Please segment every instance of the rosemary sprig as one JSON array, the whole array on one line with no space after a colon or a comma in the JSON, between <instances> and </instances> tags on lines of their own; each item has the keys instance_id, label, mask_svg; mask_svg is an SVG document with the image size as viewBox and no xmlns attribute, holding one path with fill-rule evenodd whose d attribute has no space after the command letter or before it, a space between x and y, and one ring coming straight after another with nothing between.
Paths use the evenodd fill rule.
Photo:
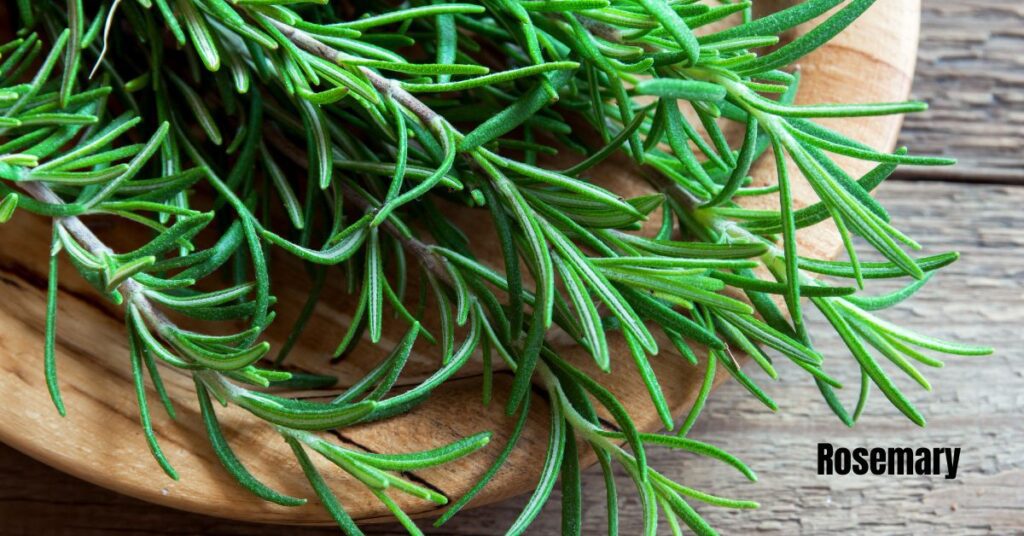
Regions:
<instances>
[{"instance_id":1,"label":"rosemary sprig","mask_svg":"<svg viewBox=\"0 0 1024 536\"><path fill-rule=\"evenodd\" d=\"M575 0L347 5L291 1L156 0L100 3L17 2L21 30L0 49L0 223L19 209L53 220L44 366L51 397L63 415L55 356L57 256L63 253L96 289L123 308L142 426L151 451L164 472L177 478L151 427L143 382L147 371L166 409L174 415L160 376L167 368L193 376L208 435L223 465L250 493L285 506L304 502L269 489L244 468L221 433L212 401L238 405L274 427L294 452L314 491L345 533L360 531L311 462L310 451L326 458L367 486L412 534L420 531L389 495L396 491L441 504L447 499L399 475L470 455L488 443L488 431L421 453L370 454L342 447L315 433L400 414L419 404L480 351L489 375L494 353L515 374L506 409L519 423L489 472L437 520L443 524L489 483L521 436L534 382L548 394L551 429L540 482L509 533L523 533L562 478L564 532L577 534L580 526L579 445L593 449L606 478L610 534L619 532L613 460L631 476L644 508L645 534L655 534L661 515L675 534L683 524L698 533L713 533L688 500L741 509L757 505L687 488L647 466L646 448L659 445L719 459L753 480L750 469L720 449L685 437L701 411L720 366L773 411L777 405L731 356L742 350L772 379L785 372L769 353L781 355L808 374L839 419L852 426L874 385L915 424L925 421L880 365L879 354L928 390L913 362L942 365L922 349L950 355L985 355L991 350L940 341L891 324L874 313L911 296L956 253L914 259L917 242L897 230L869 192L901 165L949 165L947 159L881 152L814 122L813 118L907 113L924 109L923 103L793 105L800 75L783 69L828 41L872 5L872 0L812 0L754 20L748 1L708 5L690 1ZM315 403L264 392L272 384L330 385L333 379L278 370L323 294L325 278L343 274L357 306L350 326L338 326L339 356L363 336L378 344L386 321L408 324L407 334L378 366L329 403ZM611 372L610 339L622 338L668 434L643 434L599 374L589 375L559 355L548 341L554 329L576 341L605 373ZM314 288L273 364L261 335L274 320L274 278L268 249L277 248L308 265ZM693 345L708 348L705 377L697 401L678 427L648 358L667 344L697 366ZM849 349L864 378L853 414L843 405L806 326L807 302L821 312ZM626 200L591 178L600 162L618 153L629 157L658 193ZM796 249L797 230L832 218L846 245L849 261L801 258ZM133 251L116 252L98 239L87 223L97 215L142 225L151 240ZM394 389L413 347L421 339L435 348L441 365L430 377L407 390ZM446 215L453 204L479 215L495 231L501 258L480 258L475 230L461 228ZM786 160L794 162L821 201L796 211ZM770 148L779 164L771 186L751 187L750 165ZM905 289L883 296L862 295L866 279L911 278ZM855 181L831 158L833 154L879 163L874 170ZM172 321L169 311L206 323L232 321L236 331L186 329ZM830 12L812 31L768 53L782 32ZM561 172L544 159L565 150L583 153L578 162ZM740 199L774 195L779 211L745 210ZM887 262L860 263L852 236L859 236ZM727 120L743 126L742 140L733 148L721 127ZM718 31L707 27L736 13L743 21ZM615 430L598 419L596 403L614 418ZM663 221L655 233L639 233L645 220ZM306 181L294 180L292 164L306 171Z\"/></svg>"}]
</instances>

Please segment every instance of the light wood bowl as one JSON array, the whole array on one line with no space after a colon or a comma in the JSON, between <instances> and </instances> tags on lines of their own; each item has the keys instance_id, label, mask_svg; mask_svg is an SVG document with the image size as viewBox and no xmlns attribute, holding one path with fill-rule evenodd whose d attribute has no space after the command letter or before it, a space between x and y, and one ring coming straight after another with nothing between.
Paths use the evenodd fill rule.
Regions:
<instances>
[{"instance_id":1,"label":"light wood bowl","mask_svg":"<svg viewBox=\"0 0 1024 536\"><path fill-rule=\"evenodd\" d=\"M228 439L248 468L270 486L289 495L312 498L307 505L292 509L265 502L247 493L223 470L210 448L199 416L191 379L167 370L163 375L178 411L178 420L172 422L157 405L155 392L148 393L161 445L182 478L176 482L165 476L150 456L139 426L121 315L66 266L62 267L57 360L68 416L62 419L51 405L43 377L42 348L49 225L44 220L21 213L0 229L0 440L52 466L85 480L141 499L189 511L247 521L313 525L331 522L311 491L285 443L267 426L239 408L217 409ZM378 452L403 452L433 447L488 429L495 433L490 444L480 452L443 467L417 472L413 477L455 500L472 486L503 447L514 423L503 414L503 394L510 381L508 372L496 374L496 400L487 408L481 404L480 361L474 358L456 379L442 386L425 404L397 418L340 430L335 439L352 446ZM799 103L895 101L908 96L915 62L919 21L918 0L882 0L835 40L800 63L803 76ZM328 356L349 316L345 304L353 301L334 284L288 363L299 369L334 373L344 386L373 366L400 336L405 327L396 321L378 348L365 343L338 365L329 365ZM546 401L535 393L527 429L507 463L473 503L478 506L504 499L535 488L548 434ZM614 373L600 379L617 393L641 428L653 431L661 426L621 339L611 338ZM665 351L651 359L676 416L688 410L704 371ZM320 468L348 511L359 521L373 522L390 518L377 500L338 469L322 461ZM901 122L898 117L833 120L829 126L882 150L892 150ZM285 266L274 271L283 325L303 304L305 282L288 287L279 283L292 272L299 283L307 278L299 268ZM647 193L650 187L627 166L613 161L592 175L606 177L606 184L625 197ZM801 232L800 243L806 255L834 257L840 244L833 228L824 223ZM420 347L411 360L402 382L413 382L438 368L436 348ZM399 504L414 516L433 516L439 511L434 505L398 495ZM806 183L795 187L796 204L805 205L817 200ZM753 177L774 177L770 162L761 161L752 172ZM850 161L842 162L853 176L864 173L871 165ZM595 375L588 359L572 348L562 349ZM470 230L478 214L457 214ZM279 343L281 334L274 331L269 339ZM495 242L479 235L485 246Z\"/></svg>"}]
</instances>

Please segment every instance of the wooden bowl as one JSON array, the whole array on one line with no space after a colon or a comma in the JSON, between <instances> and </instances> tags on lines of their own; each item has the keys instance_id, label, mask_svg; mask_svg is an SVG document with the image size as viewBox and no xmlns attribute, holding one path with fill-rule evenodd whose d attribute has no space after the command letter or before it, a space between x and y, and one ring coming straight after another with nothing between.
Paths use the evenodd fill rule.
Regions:
<instances>
[{"instance_id":1,"label":"wooden bowl","mask_svg":"<svg viewBox=\"0 0 1024 536\"><path fill-rule=\"evenodd\" d=\"M190 378L168 371L163 375L179 416L174 422L151 402L154 425L166 454L181 476L180 482L166 478L149 454L140 429L127 356L122 315L76 276L61 277L57 360L68 416L62 419L51 405L43 377L42 354L49 224L22 212L0 231L0 440L52 466L83 479L138 498L190 511L248 521L311 525L331 522L305 481L286 444L267 426L237 407L217 410L229 441L249 469L270 486L289 495L312 498L305 507L288 508L265 502L249 494L231 479L214 456L204 433ZM433 447L484 430L495 432L488 447L458 462L411 475L452 499L460 497L474 484L503 447L514 423L503 414L503 394L512 377L506 371L495 374L496 399L488 408L481 404L480 359L475 359L422 406L394 419L344 429L334 435L341 443L376 452L403 452ZM875 5L839 37L800 63L803 76L799 103L895 101L908 97L916 54L919 20L918 0L886 0ZM363 343L342 363L330 366L327 356L340 334L338 324L347 324L347 309L330 304L354 301L337 288L330 288L311 326L288 362L297 369L332 372L346 384L372 367L401 335L402 325L386 333L380 348ZM526 431L510 459L472 504L484 505L534 489L548 438L547 407L543 397L534 395ZM614 373L600 379L622 399L641 428L653 431L661 426L621 339L611 338ZM665 350L651 360L676 416L686 411L695 395L704 372ZM390 519L386 511L367 490L336 468L320 460L322 473L353 517L366 522ZM899 117L834 119L829 126L882 150L892 150L901 122ZM612 177L606 184L624 196L648 193L649 187L627 165L612 161L593 176ZM833 257L840 243L833 227L823 224L802 231L799 241L806 255ZM413 382L438 368L436 350L426 347L414 353L402 382ZM301 283L287 288L277 283L278 309L284 324L301 306L305 291ZM435 505L400 495L397 502L414 516L431 516L439 512ZM797 184L794 201L801 206L817 200L808 185ZM752 172L753 177L774 177L771 162L760 161ZM307 279L301 269L285 267L274 272L279 281L292 270L298 282ZM855 177L870 168L862 162L842 162ZM590 361L572 348L563 349L585 368ZM270 339L279 343L281 333L271 332ZM72 273L70 266L61 266L64 276ZM470 229L471 214L461 214Z\"/></svg>"}]
</instances>

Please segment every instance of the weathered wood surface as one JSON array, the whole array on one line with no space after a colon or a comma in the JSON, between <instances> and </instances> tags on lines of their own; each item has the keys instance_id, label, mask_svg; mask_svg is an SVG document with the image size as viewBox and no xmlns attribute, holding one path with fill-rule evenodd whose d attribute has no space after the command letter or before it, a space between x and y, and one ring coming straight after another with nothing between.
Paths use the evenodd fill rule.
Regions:
<instances>
[{"instance_id":1,"label":"weathered wood surface","mask_svg":"<svg viewBox=\"0 0 1024 536\"><path fill-rule=\"evenodd\" d=\"M1024 217L1019 215L1024 192L1015 188L927 183L889 185L881 197L893 208L894 218L936 252L944 246L960 248L966 259L943 273L938 282L889 317L921 328L946 330L965 340L987 340L1002 352L994 358L952 363L943 370L928 371L937 392L912 397L930 419L928 430L913 430L876 396L857 431L843 431L820 402L816 390L793 378L768 387L783 408L775 417L753 404L739 387L730 383L717 391L693 436L720 444L754 466L763 482L747 484L725 468L664 453L653 454L653 465L697 488L762 501L760 511L733 512L704 507L700 511L724 533L746 533L752 529L782 534L875 527L886 533L1024 533L1024 456L1021 411L1024 381L1013 365L1019 357L1024 246ZM996 58L1010 67L992 87L1019 83L1024 73L1007 50L1019 36L1011 17L1021 18L1016 1L998 2L927 0L917 95L940 95L929 114L948 111L950 116L908 119L904 142L916 149L942 152L937 140L955 140L972 135L988 136L988 142L951 142L949 152L963 159L963 165L928 177L1006 180L1021 171L1020 130L1003 130L1002 124L1020 120L1021 98L1010 89L1001 98L983 101L981 90L943 92L943 88L975 87L982 64ZM59 527L80 535L130 530L176 534L279 534L282 528L242 524L179 512L137 501L79 481L33 461L5 447L0 447L0 533L54 533ZM847 445L893 445L902 443L963 446L961 475L957 480L815 477L812 450L817 438ZM501 534L523 501L517 499L464 514L436 534ZM603 498L598 475L587 473L589 529L600 529ZM623 485L623 534L638 531L637 502ZM833 370L848 383L852 378L848 359L833 339L818 342L835 356ZM552 504L538 520L530 533L557 534L559 513ZM972 36L973 46L949 44L961 39L949 35ZM395 527L370 527L377 534L399 533ZM292 534L321 534L319 529L287 530ZM938 232L927 228L941 222L950 226Z\"/></svg>"},{"instance_id":2,"label":"weathered wood surface","mask_svg":"<svg viewBox=\"0 0 1024 536\"><path fill-rule=\"evenodd\" d=\"M1024 183L1024 46L1024 2L1016 0L923 0L921 43L912 94L929 102L931 110L910 116L905 120L901 140L915 152L956 156L962 164L952 168L916 170L919 177L977 181Z\"/></svg>"}]
</instances>

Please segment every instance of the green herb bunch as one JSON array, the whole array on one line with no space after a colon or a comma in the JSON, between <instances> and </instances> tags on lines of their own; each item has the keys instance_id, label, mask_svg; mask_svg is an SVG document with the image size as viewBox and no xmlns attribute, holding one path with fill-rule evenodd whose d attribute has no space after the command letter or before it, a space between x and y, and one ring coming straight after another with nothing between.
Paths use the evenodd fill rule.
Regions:
<instances>
[{"instance_id":1,"label":"green herb bunch","mask_svg":"<svg viewBox=\"0 0 1024 536\"><path fill-rule=\"evenodd\" d=\"M485 403L489 403L493 355L515 374L505 410L519 419L510 441L478 484L444 511L443 524L487 484L516 444L528 414L531 385L541 385L550 401L550 432L540 483L508 533L523 533L561 478L564 532L579 533L581 520L579 445L593 449L607 478L609 533L618 532L614 463L625 469L637 487L649 535L662 517L676 534L684 524L697 533L713 532L688 501L740 508L757 506L691 489L647 467L646 448L660 445L718 459L754 479L746 465L716 447L685 437L702 409L719 365L773 411L777 406L738 365L730 352L744 352L772 378L778 377L769 350L802 368L843 423L853 425L874 386L915 424L925 420L882 369L880 356L929 389L916 364L942 366L923 349L951 355L983 355L991 350L945 342L891 324L874 313L909 297L957 253L914 258L918 243L892 226L887 211L868 194L900 165L949 165L948 159L883 153L812 121L816 118L897 114L924 110L923 103L793 105L800 77L788 67L835 36L872 5L873 0L810 0L762 18L752 18L750 1L699 3L692 0L525 0L350 2L286 0L19 0L7 9L21 26L0 50L0 220L19 210L50 218L53 226L44 363L52 400L64 414L54 358L58 256L64 255L97 289L123 308L142 425L153 457L169 476L178 478L151 428L144 386L146 374L173 415L160 375L170 369L193 377L209 437L223 465L249 492L282 505L304 503L268 488L245 469L221 433L212 402L238 405L277 429L290 446L316 494L346 533L361 533L309 458L324 456L370 489L411 533L420 532L391 496L400 492L444 505L446 498L400 475L472 454L489 442L487 432L423 453L370 454L339 445L315 433L400 414L417 406L472 358L485 360ZM364 337L378 344L385 321L407 324L407 334L375 369L328 403L275 395L261 388L288 382L323 383L323 378L290 374L279 367L303 331L329 277L345 279L358 306L350 326L337 326L338 357ZM287 341L272 359L261 335L274 319L274 288L271 249L304 263L314 287ZM605 386L611 336L623 338L667 433L641 434L621 402ZM842 405L804 321L811 308L820 312L849 349L863 379L853 412ZM707 348L705 380L688 415L673 415L648 359L667 347L698 366L694 347ZM797 252L796 230L831 219L843 238L848 261L807 258ZM624 200L595 175L603 159L626 157L657 193ZM480 259L472 235L447 216L452 205L479 215L494 231L502 255ZM133 250L115 252L89 229L96 217L123 220L149 241ZM429 342L440 364L433 374L408 390L394 388L416 342ZM557 352L550 340L557 332L587 351L603 374L586 372ZM820 201L797 211L785 161L794 161ZM769 151L778 162L776 179L752 185L751 163ZM889 295L862 295L865 279L907 278L909 285ZM849 177L832 154L878 163L862 178ZM739 200L757 195L778 199L779 210L745 210ZM811 31L780 47L779 34L825 14ZM887 259L860 263L854 236ZM742 141L731 146L721 126L730 121L743 127ZM550 163L557 152L579 155L565 170ZM194 327L224 322L240 327L232 333ZM648 219L662 222L652 233L637 232ZM185 327L171 318L195 319Z\"/></svg>"}]
</instances>

